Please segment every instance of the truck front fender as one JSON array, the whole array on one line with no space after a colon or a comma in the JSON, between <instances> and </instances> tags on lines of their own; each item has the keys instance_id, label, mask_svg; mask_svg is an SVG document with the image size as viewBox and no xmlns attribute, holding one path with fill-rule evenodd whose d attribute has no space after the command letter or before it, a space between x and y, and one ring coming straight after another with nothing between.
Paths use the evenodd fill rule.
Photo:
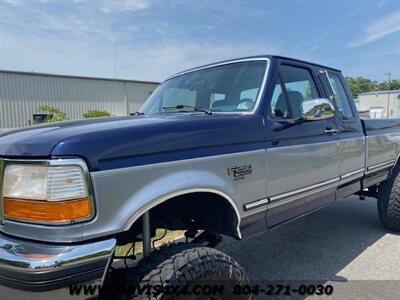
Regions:
<instances>
[{"instance_id":1,"label":"truck front fender","mask_svg":"<svg viewBox=\"0 0 400 300\"><path fill-rule=\"evenodd\" d=\"M240 225L240 216L239 211L232 197L234 194L234 187L222 178L213 173L200 170L189 170L175 173L164 176L144 186L139 190L133 194L131 198L126 203L124 210L134 212L125 223L124 230L128 230L140 217L143 213L164 202L175 197L193 193L198 193L200 192L216 194L224 198L234 211L237 219L237 234L240 239L241 236L239 227Z\"/></svg>"}]
</instances>

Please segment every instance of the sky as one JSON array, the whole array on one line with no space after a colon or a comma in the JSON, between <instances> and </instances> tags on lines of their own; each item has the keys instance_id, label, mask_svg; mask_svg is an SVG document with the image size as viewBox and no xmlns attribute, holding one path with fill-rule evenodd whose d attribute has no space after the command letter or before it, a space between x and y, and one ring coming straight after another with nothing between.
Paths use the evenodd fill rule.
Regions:
<instances>
[{"instance_id":1,"label":"sky","mask_svg":"<svg viewBox=\"0 0 400 300\"><path fill-rule=\"evenodd\" d=\"M346 76L362 76L380 81L387 79L386 73L391 72L393 78L400 78L400 0L232 0L228 1L160 0L0 0L0 69L74 75L158 81L184 69L221 60L261 54L277 54L311 61L341 69Z\"/></svg>"}]
</instances>

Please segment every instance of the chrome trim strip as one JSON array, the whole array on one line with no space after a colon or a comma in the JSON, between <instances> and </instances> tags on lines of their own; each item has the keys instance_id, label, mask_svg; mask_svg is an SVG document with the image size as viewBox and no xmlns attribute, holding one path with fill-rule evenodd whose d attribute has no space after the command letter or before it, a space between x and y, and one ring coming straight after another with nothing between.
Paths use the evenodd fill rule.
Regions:
<instances>
[{"instance_id":1,"label":"chrome trim strip","mask_svg":"<svg viewBox=\"0 0 400 300\"><path fill-rule=\"evenodd\" d=\"M197 192L205 192L217 194L225 198L230 204L234 210L237 218L237 225L236 229L239 239L242 239L240 228L241 218L239 211L233 199L226 194L220 191L208 188L195 188L189 189L179 191L169 194L165 195L161 197L151 201L144 206L137 210L133 216L129 220L126 224L124 228L125 231L129 229L145 212L158 205L174 197Z\"/></svg>"},{"instance_id":2,"label":"chrome trim strip","mask_svg":"<svg viewBox=\"0 0 400 300\"><path fill-rule=\"evenodd\" d=\"M243 62L254 61L268 61L269 63L270 59L267 57L252 57L254 58L249 57L251 58L234 59L228 60L221 62L212 63L207 65L196 67L176 73L168 77L161 83L163 83L168 80L179 76L197 71L225 65Z\"/></svg>"},{"instance_id":3,"label":"chrome trim strip","mask_svg":"<svg viewBox=\"0 0 400 300\"><path fill-rule=\"evenodd\" d=\"M337 182L341 179L339 177L330 180L302 188L285 193L270 197L270 201L272 202L298 194L305 192L321 187Z\"/></svg>"},{"instance_id":4,"label":"chrome trim strip","mask_svg":"<svg viewBox=\"0 0 400 300\"><path fill-rule=\"evenodd\" d=\"M253 113L257 110L260 103L265 90L265 86L267 81L268 76L270 67L270 59L267 57L253 57L255 58L235 59L226 61L208 65L195 68L180 72L169 77L165 80L158 86L160 86L170 79L186 74L197 71L210 68L231 64L244 62L255 61L265 61L267 62L265 71L262 83L258 94L257 99L252 110L247 112L242 112L242 114L249 114ZM218 113L228 114L232 113L237 114L241 112L215 112Z\"/></svg>"},{"instance_id":5,"label":"chrome trim strip","mask_svg":"<svg viewBox=\"0 0 400 300\"><path fill-rule=\"evenodd\" d=\"M246 211L266 204L269 202L269 199L267 198L263 199L261 199L244 205L244 208Z\"/></svg>"},{"instance_id":6,"label":"chrome trim strip","mask_svg":"<svg viewBox=\"0 0 400 300\"><path fill-rule=\"evenodd\" d=\"M392 160L385 162L377 164L367 167L368 172L369 171L373 170L382 169L393 166L393 165L395 162L394 158L393 160Z\"/></svg>"},{"instance_id":7,"label":"chrome trim strip","mask_svg":"<svg viewBox=\"0 0 400 300\"><path fill-rule=\"evenodd\" d=\"M56 158L44 160L44 159L33 160L25 159L0 159L0 166L2 166L3 172L2 176L0 172L0 180L3 180L5 170L7 165L12 164L36 164L48 166L79 166L82 170L84 177L88 194L91 204L91 208L92 214L87 218L78 219L73 221L56 222L34 221L23 221L19 219L9 218L4 218L3 205L3 198L0 194L0 203L1 207L0 210L1 214L0 218L4 219L3 220L3 224L6 220L11 220L16 222L30 224L46 225L50 225L54 226L59 225L74 224L90 220L95 216L96 212L94 192L92 184L89 170L84 160L79 158ZM2 184L1 186L0 193L2 189Z\"/></svg>"},{"instance_id":8,"label":"chrome trim strip","mask_svg":"<svg viewBox=\"0 0 400 300\"><path fill-rule=\"evenodd\" d=\"M341 179L345 179L352 176L357 174L362 173L364 172L364 168L360 169L341 175Z\"/></svg>"}]
</instances>

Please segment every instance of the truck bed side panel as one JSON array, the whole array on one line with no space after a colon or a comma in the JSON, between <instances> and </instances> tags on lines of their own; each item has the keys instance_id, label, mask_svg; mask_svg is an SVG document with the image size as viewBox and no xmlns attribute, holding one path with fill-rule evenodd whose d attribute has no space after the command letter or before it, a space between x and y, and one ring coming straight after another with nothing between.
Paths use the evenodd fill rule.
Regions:
<instances>
[{"instance_id":1,"label":"truck bed side panel","mask_svg":"<svg viewBox=\"0 0 400 300\"><path fill-rule=\"evenodd\" d=\"M366 136L367 155L366 160L366 173L370 174L386 168L392 167L398 159L400 152L400 119L363 119L362 121L364 132Z\"/></svg>"}]
</instances>

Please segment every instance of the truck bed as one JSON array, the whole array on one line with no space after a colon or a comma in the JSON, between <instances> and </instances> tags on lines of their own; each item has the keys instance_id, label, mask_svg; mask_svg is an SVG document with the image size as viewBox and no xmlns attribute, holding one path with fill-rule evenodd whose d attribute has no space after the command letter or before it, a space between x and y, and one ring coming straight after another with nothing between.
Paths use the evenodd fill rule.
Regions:
<instances>
[{"instance_id":1,"label":"truck bed","mask_svg":"<svg viewBox=\"0 0 400 300\"><path fill-rule=\"evenodd\" d=\"M400 119L362 119L362 124L365 136L366 136L366 174L375 172L386 168L389 166L393 166L398 158L400 153Z\"/></svg>"}]
</instances>

